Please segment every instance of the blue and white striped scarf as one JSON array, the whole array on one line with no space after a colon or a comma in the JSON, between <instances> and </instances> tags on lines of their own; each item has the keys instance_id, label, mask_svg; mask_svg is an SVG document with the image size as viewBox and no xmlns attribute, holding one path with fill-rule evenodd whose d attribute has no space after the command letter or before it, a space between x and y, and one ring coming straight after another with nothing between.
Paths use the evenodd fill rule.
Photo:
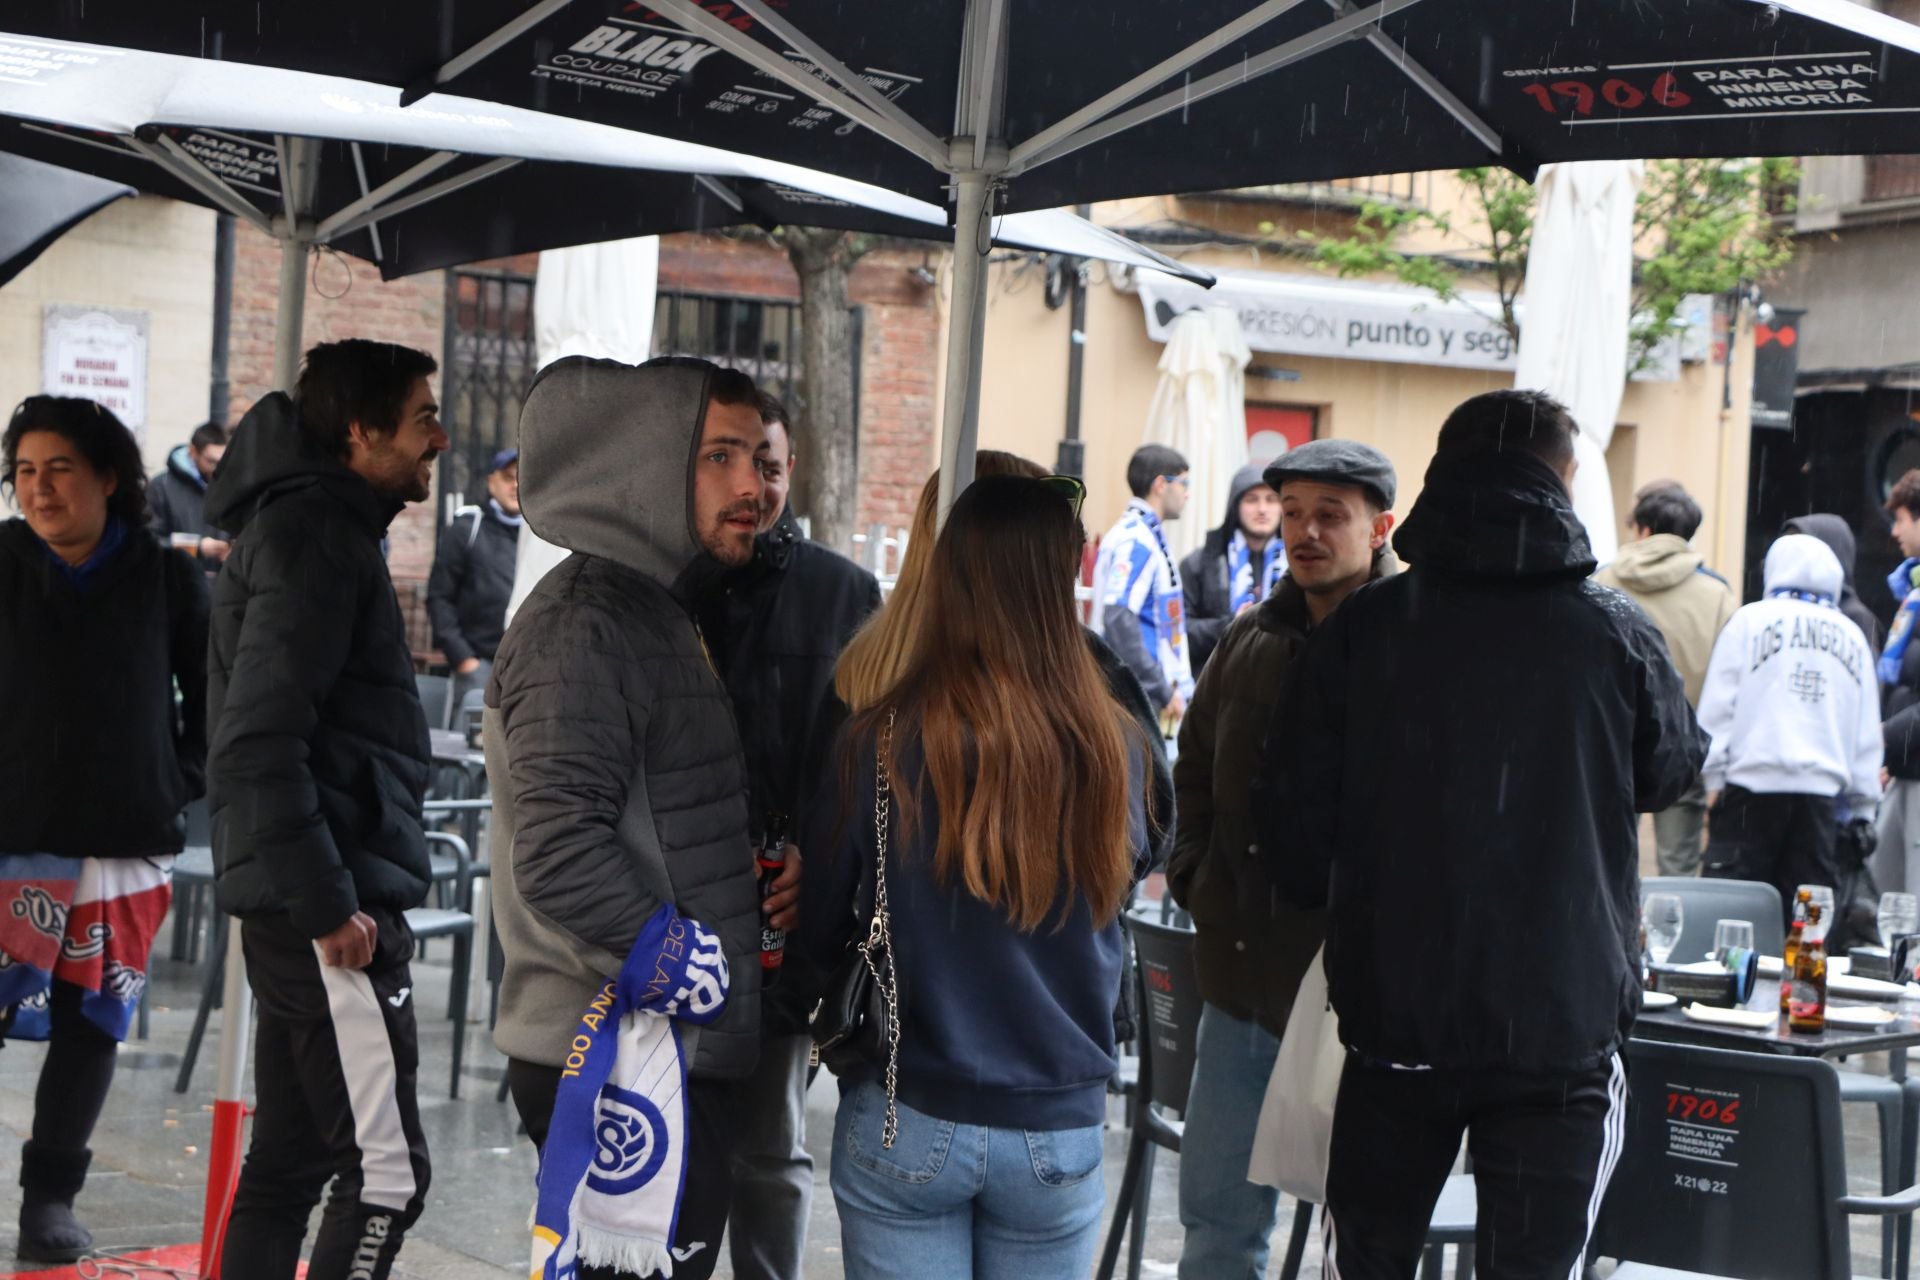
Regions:
<instances>
[{"instance_id":1,"label":"blue and white striped scarf","mask_svg":"<svg viewBox=\"0 0 1920 1280\"><path fill-rule=\"evenodd\" d=\"M710 1024L725 1009L730 977L721 943L708 929L663 905L646 923L619 974L605 984L582 1015L568 1045L547 1137L541 1152L533 1229L531 1276L538 1280L569 1280L584 1266L608 1267L636 1276L673 1275L672 1242L680 1211L687 1163L686 1061L677 1021Z\"/></svg>"},{"instance_id":2,"label":"blue and white striped scarf","mask_svg":"<svg viewBox=\"0 0 1920 1280\"><path fill-rule=\"evenodd\" d=\"M1278 537L1270 538L1263 550L1262 564L1256 580L1251 550L1243 531L1235 530L1228 547L1230 597L1228 617L1236 616L1244 606L1264 601L1286 572L1287 562L1282 543Z\"/></svg>"}]
</instances>

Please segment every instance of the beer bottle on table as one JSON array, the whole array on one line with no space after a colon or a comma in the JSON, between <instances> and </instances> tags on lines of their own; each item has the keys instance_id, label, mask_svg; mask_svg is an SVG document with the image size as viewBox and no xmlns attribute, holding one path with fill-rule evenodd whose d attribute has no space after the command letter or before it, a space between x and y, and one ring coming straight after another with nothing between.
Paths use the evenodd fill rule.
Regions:
<instances>
[{"instance_id":1,"label":"beer bottle on table","mask_svg":"<svg viewBox=\"0 0 1920 1280\"><path fill-rule=\"evenodd\" d=\"M1792 922L1783 947L1783 958L1779 988L1779 1011L1783 1019L1790 1016L1790 1000L1795 961L1806 926L1807 915L1811 904L1811 892L1802 888L1797 894Z\"/></svg>"},{"instance_id":2,"label":"beer bottle on table","mask_svg":"<svg viewBox=\"0 0 1920 1280\"><path fill-rule=\"evenodd\" d=\"M1811 904L1807 910L1807 927L1797 950L1791 978L1790 1029L1798 1033L1818 1034L1824 1030L1827 979L1824 941L1826 930L1821 925L1821 907Z\"/></svg>"},{"instance_id":3,"label":"beer bottle on table","mask_svg":"<svg viewBox=\"0 0 1920 1280\"><path fill-rule=\"evenodd\" d=\"M769 818L756 859L759 872L759 897L764 901L773 891L774 884L784 869L786 857L788 818L776 813ZM763 985L772 985L784 961L785 931L773 927L763 916L761 932L761 959Z\"/></svg>"}]
</instances>

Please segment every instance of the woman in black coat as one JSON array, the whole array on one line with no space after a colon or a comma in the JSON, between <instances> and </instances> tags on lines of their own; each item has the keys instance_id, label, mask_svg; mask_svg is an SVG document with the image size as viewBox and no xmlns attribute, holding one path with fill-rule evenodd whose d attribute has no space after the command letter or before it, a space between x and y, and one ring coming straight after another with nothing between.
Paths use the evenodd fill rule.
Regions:
<instances>
[{"instance_id":1,"label":"woman in black coat","mask_svg":"<svg viewBox=\"0 0 1920 1280\"><path fill-rule=\"evenodd\" d=\"M7 795L0 817L0 1037L48 1040L31 1133L22 1153L19 1257L33 1261L70 1262L92 1244L72 1210L90 1162L89 1140L111 1082L116 1052L143 989L149 949L168 904L171 861L183 846L182 808L204 791L207 594L203 575L190 558L163 545L148 531L139 445L111 411L88 400L36 395L18 406L0 440L5 489L23 517L0 523L0 769Z\"/></svg>"}]
</instances>

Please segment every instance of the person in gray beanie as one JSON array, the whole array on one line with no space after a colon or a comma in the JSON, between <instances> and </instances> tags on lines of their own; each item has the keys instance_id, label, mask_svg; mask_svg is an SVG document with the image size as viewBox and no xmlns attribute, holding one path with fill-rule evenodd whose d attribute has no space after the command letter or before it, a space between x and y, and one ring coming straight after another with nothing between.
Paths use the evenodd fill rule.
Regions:
<instances>
[{"instance_id":1,"label":"person in gray beanie","mask_svg":"<svg viewBox=\"0 0 1920 1280\"><path fill-rule=\"evenodd\" d=\"M1256 1121L1294 997L1324 935L1323 913L1288 906L1269 879L1269 862L1251 854L1255 846L1248 788L1272 711L1287 690L1309 636L1357 587L1395 568L1387 540L1394 523L1395 473L1388 459L1371 445L1321 439L1289 451L1259 477L1280 508L1279 534L1288 549L1288 570L1262 602L1241 612L1228 624L1200 681L1181 732L1175 769L1177 833L1168 876L1175 896L1194 916L1198 978L1203 998L1186 1142L1180 1173L1180 1215L1187 1234L1180 1265L1182 1278L1265 1276L1279 1192L1246 1181Z\"/></svg>"}]
</instances>

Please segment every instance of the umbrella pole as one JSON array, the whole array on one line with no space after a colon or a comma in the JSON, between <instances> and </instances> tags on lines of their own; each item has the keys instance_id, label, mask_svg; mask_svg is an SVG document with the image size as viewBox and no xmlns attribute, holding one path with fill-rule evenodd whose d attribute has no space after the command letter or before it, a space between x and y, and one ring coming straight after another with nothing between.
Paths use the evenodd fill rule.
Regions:
<instances>
[{"instance_id":1,"label":"umbrella pole","mask_svg":"<svg viewBox=\"0 0 1920 1280\"><path fill-rule=\"evenodd\" d=\"M277 304L274 388L291 393L297 378L302 347L308 245L301 239L289 237L280 240L281 255Z\"/></svg>"},{"instance_id":2,"label":"umbrella pole","mask_svg":"<svg viewBox=\"0 0 1920 1280\"><path fill-rule=\"evenodd\" d=\"M240 1174L247 1113L244 1084L250 1044L251 996L244 964L240 921L234 917L225 922L228 933L223 984L223 1011L219 1035L218 1069L203 1221L200 1274L203 1280L220 1280L224 1239ZM290 391L296 381L302 346L308 246L302 239L290 236L280 239L281 265L276 319L275 388Z\"/></svg>"},{"instance_id":3,"label":"umbrella pole","mask_svg":"<svg viewBox=\"0 0 1920 1280\"><path fill-rule=\"evenodd\" d=\"M956 175L957 203L954 243L954 279L950 309L941 455L939 513L942 525L957 495L972 482L978 431L979 400L986 300L987 248L986 223L990 176L983 172L963 172Z\"/></svg>"}]
</instances>

